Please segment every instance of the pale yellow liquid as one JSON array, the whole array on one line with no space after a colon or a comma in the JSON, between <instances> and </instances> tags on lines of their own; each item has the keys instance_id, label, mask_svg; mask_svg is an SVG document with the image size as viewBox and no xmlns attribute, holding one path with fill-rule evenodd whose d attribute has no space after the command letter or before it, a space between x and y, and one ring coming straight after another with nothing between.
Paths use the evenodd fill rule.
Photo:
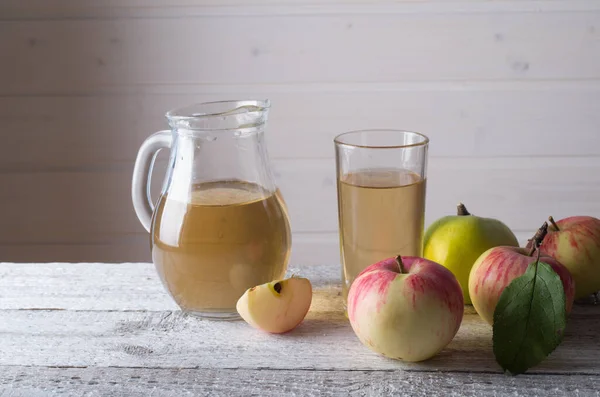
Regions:
<instances>
[{"instance_id":1,"label":"pale yellow liquid","mask_svg":"<svg viewBox=\"0 0 600 397\"><path fill-rule=\"evenodd\" d=\"M369 265L390 257L399 255L410 256L421 256L424 221L426 181L411 171L400 169L380 169L347 174L338 182L341 257L342 261L343 295L346 300L349 287L359 273Z\"/></svg>"},{"instance_id":2,"label":"pale yellow liquid","mask_svg":"<svg viewBox=\"0 0 600 397\"><path fill-rule=\"evenodd\" d=\"M154 217L152 235L152 258L165 287L183 310L202 314L217 313L236 313L235 303L248 288L284 277L291 247L291 235L285 207L278 192L272 195L256 185L237 181L224 181L199 184L194 186L188 202L171 199L166 195L160 198Z\"/></svg>"}]
</instances>

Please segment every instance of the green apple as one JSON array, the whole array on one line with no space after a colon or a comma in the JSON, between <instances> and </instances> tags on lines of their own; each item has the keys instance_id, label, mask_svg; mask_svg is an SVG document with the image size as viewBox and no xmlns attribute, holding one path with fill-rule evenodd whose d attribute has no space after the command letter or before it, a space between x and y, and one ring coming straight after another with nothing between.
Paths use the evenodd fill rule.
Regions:
<instances>
[{"instance_id":1,"label":"green apple","mask_svg":"<svg viewBox=\"0 0 600 397\"><path fill-rule=\"evenodd\" d=\"M447 268L454 274L462 288L465 304L471 304L468 285L471 268L480 255L491 248L499 246L519 246L517 239L510 229L503 223L496 219L479 217L470 214L461 202L458 206L456 216L446 216L434 222L425 232L423 254L424 258L437 262Z\"/></svg>"}]
</instances>

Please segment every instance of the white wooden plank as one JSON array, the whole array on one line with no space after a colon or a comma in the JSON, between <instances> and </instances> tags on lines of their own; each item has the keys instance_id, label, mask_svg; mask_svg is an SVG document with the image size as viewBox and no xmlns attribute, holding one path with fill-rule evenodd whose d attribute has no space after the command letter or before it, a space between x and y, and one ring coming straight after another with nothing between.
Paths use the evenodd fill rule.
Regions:
<instances>
[{"instance_id":1,"label":"white wooden plank","mask_svg":"<svg viewBox=\"0 0 600 397\"><path fill-rule=\"evenodd\" d=\"M466 158L431 158L428 184L426 225L444 215L454 213L456 202L463 201L473 213L501 219L516 231L533 231L551 214L558 218L580 214L600 217L600 158L502 158L488 159ZM146 235L136 218L130 203L130 167L103 172L27 173L0 174L0 214L3 226L0 230L0 243L4 245L17 244L128 244ZM296 233L337 233L337 212L334 162L330 160L304 160L286 161L273 161L277 179L290 211L292 230Z\"/></svg>"},{"instance_id":2,"label":"white wooden plank","mask_svg":"<svg viewBox=\"0 0 600 397\"><path fill-rule=\"evenodd\" d=\"M387 12L368 16L360 11L347 15L273 15L248 18L220 16L152 19L74 20L3 22L0 26L0 46L10 63L5 63L0 78L0 95L33 94L89 93L105 87L128 86L131 93L142 84L238 83L381 82L412 81L477 80L600 79L600 44L595 33L600 11L543 13L458 14L452 17L434 14L395 14Z\"/></svg>"},{"instance_id":3,"label":"white wooden plank","mask_svg":"<svg viewBox=\"0 0 600 397\"><path fill-rule=\"evenodd\" d=\"M159 311L178 309L163 288L153 265L149 263L120 263L116 264L96 263L0 263L0 310L45 310L96 311L100 310L113 311ZM288 268L288 275L296 274L309 278L315 287L323 287L339 280L340 274L340 265L333 263L329 265L308 266L304 263L291 264Z\"/></svg>"},{"instance_id":4,"label":"white wooden plank","mask_svg":"<svg viewBox=\"0 0 600 397\"><path fill-rule=\"evenodd\" d=\"M16 0L5 0L0 6L0 19L83 18L126 18L173 17L207 15L241 15L245 16L264 15L332 14L367 13L424 13L447 14L455 13L542 12L560 12L598 10L598 4L593 0L520 0L488 1L466 0L460 1L426 0L417 2L410 0L369 2L364 0L326 0L322 1L290 0L282 0L275 3L271 0L180 0L176 1L160 0L138 0L118 1L114 0L92 1L62 0L53 2L53 7L42 0L23 2Z\"/></svg>"},{"instance_id":5,"label":"white wooden plank","mask_svg":"<svg viewBox=\"0 0 600 397\"><path fill-rule=\"evenodd\" d=\"M451 396L476 397L484 395L505 396L540 396L555 397L567 395L586 396L597 396L598 377L586 375L528 375L513 377L497 374L441 373L437 372L419 373L403 371L327 371L257 370L171 369L109 368L71 368L1 367L0 372L0 397L82 396L115 396L144 397L155 395L167 397L178 397L185 395L230 396L234 395L289 396L347 396L388 395L422 397Z\"/></svg>"},{"instance_id":6,"label":"white wooden plank","mask_svg":"<svg viewBox=\"0 0 600 397\"><path fill-rule=\"evenodd\" d=\"M173 305L162 290L150 264L6 264L0 264L0 285L2 292L0 304L0 365L134 367L171 368L200 368L390 370L500 372L491 351L491 328L468 307L461 329L455 339L439 356L425 363L410 364L382 358L372 353L358 342L343 313L339 284L335 282L339 272L338 266L329 265L297 267L289 271L306 276L315 283L315 292L311 309L305 321L291 333L277 336L260 333L242 322L209 322L187 316L178 311L144 311L173 309ZM587 305L574 307L564 342L551 357L530 373L570 373L600 375L600 365L597 360L600 347L595 341L600 320L600 306Z\"/></svg>"},{"instance_id":7,"label":"white wooden plank","mask_svg":"<svg viewBox=\"0 0 600 397\"><path fill-rule=\"evenodd\" d=\"M75 366L176 368L205 368L359 370L410 370L488 372L502 372L493 357L491 327L470 310L465 316L460 330L454 339L439 355L428 361L420 363L406 363L388 359L373 353L358 341L341 309L341 296L339 287L326 287L315 290L311 310L301 325L286 335L271 335L255 330L242 321L228 322L211 322L184 315L178 311L154 312L34 310L0 310L0 365L70 367ZM600 375L600 365L597 359L600 347L596 342L597 330L600 325L600 308L596 306L575 306L564 341L552 355L529 373L567 373Z\"/></svg>"},{"instance_id":8,"label":"white wooden plank","mask_svg":"<svg viewBox=\"0 0 600 397\"><path fill-rule=\"evenodd\" d=\"M535 158L432 158L429 163L427 194L426 225L442 216L454 213L456 203L463 201L471 209L472 213L501 219L513 229L519 231L535 231L550 213L560 218L577 213L600 217L600 173L600 158ZM333 160L313 161L275 161L275 169L280 187L289 204L292 221L299 231L337 232L337 195L335 185L335 168Z\"/></svg>"},{"instance_id":9,"label":"white wooden plank","mask_svg":"<svg viewBox=\"0 0 600 397\"><path fill-rule=\"evenodd\" d=\"M0 263L0 310L41 310L45 309L58 310L134 310L143 311L174 310L178 308L170 298L162 286L153 265L148 263L127 263L115 264L93 263L40 263L32 264L22 263L16 264Z\"/></svg>"},{"instance_id":10,"label":"white wooden plank","mask_svg":"<svg viewBox=\"0 0 600 397\"><path fill-rule=\"evenodd\" d=\"M14 262L47 262L51 261L72 262L82 262L101 261L111 263L127 261L150 261L151 259L148 236L140 234L121 239L115 238L111 242L99 243L79 243L75 242L53 243L12 243L0 244L0 260Z\"/></svg>"},{"instance_id":11,"label":"white wooden plank","mask_svg":"<svg viewBox=\"0 0 600 397\"><path fill-rule=\"evenodd\" d=\"M12 262L47 262L51 261L72 262L87 262L98 261L116 263L127 261L151 261L149 241L149 236L145 231L131 235L123 236L118 233L100 243L89 242L83 243L65 241L61 242L46 242L0 243L0 260ZM293 243L290 264L313 265L323 263L339 263L339 243L337 233L306 233L296 232L293 236Z\"/></svg>"},{"instance_id":12,"label":"white wooden plank","mask_svg":"<svg viewBox=\"0 0 600 397\"><path fill-rule=\"evenodd\" d=\"M86 244L74 243L54 244L50 243L44 244L27 243L0 245L0 259L7 261L22 262L26 261L33 262L46 262L50 261L71 262L84 262L99 261L113 263L117 263L125 261L151 261L148 243L148 236L144 234L139 234L122 241L117 238L104 244ZM289 266L302 265L316 265L324 263L336 264L340 262L339 241L338 232L328 233L295 233L293 237L293 243ZM516 235L520 243L524 246L532 235L534 231L517 231Z\"/></svg>"},{"instance_id":13,"label":"white wooden plank","mask_svg":"<svg viewBox=\"0 0 600 397\"><path fill-rule=\"evenodd\" d=\"M600 83L587 85L576 83L557 85L541 83L517 85L472 85L462 89L446 84L397 87L392 91L383 91L377 85L355 86L356 91L326 86L303 92L301 86L287 86L284 91L267 86L257 86L238 89L226 86L212 87L212 92L202 93L205 87L197 87L197 93L92 96L88 97L0 97L0 129L5 132L0 150L0 171L104 168L133 161L141 143L149 134L167 127L164 114L168 109L190 103L231 98L268 97L274 102L266 135L271 157L275 159L294 158L330 158L333 152L333 137L348 130L371 128L400 128L424 132L431 138L431 156L567 156L600 155L600 137L595 126L600 125Z\"/></svg>"},{"instance_id":14,"label":"white wooden plank","mask_svg":"<svg viewBox=\"0 0 600 397\"><path fill-rule=\"evenodd\" d=\"M150 261L149 236L143 232L125 238L121 237L118 234L105 243L78 243L74 242L54 243L21 243L17 244L11 243L0 244L0 260L19 262L46 262L51 261L74 262L82 262L99 261L113 263L128 261ZM339 243L337 233L294 233L292 251L289 264L296 264L313 265L321 263L339 263Z\"/></svg>"}]
</instances>

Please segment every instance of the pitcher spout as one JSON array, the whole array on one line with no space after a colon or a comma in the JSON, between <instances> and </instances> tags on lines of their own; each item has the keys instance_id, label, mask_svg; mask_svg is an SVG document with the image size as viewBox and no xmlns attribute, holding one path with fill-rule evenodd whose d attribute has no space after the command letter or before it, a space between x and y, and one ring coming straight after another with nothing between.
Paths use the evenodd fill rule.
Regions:
<instances>
[{"instance_id":1,"label":"pitcher spout","mask_svg":"<svg viewBox=\"0 0 600 397\"><path fill-rule=\"evenodd\" d=\"M261 128L266 124L270 107L270 101L266 99L264 100L233 100L201 103L171 110L166 115L169 125L175 130L204 131L243 130Z\"/></svg>"}]
</instances>

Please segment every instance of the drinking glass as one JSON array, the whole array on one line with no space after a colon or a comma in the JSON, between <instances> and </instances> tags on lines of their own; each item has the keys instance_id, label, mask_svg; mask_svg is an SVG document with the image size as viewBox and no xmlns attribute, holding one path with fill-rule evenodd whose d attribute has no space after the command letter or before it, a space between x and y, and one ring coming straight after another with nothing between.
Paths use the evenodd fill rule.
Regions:
<instances>
[{"instance_id":1,"label":"drinking glass","mask_svg":"<svg viewBox=\"0 0 600 397\"><path fill-rule=\"evenodd\" d=\"M424 135L419 133L399 130L363 130L344 133L334 139L336 154L340 248L341 253L343 294L345 303L350 285L361 271L371 264L393 256L421 256L424 222L426 187L427 156L429 139Z\"/></svg>"}]
</instances>

